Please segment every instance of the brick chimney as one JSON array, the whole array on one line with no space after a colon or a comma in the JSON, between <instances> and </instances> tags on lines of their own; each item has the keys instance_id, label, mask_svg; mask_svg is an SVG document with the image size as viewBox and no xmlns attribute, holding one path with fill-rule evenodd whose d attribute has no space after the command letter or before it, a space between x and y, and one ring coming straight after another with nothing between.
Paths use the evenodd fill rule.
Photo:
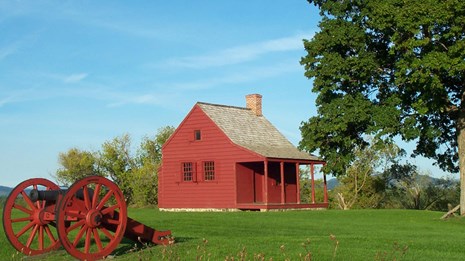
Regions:
<instances>
[{"instance_id":1,"label":"brick chimney","mask_svg":"<svg viewBox=\"0 0 465 261\"><path fill-rule=\"evenodd\" d=\"M258 94L248 94L250 95L246 95L246 108L250 109L256 116L262 116L262 95Z\"/></svg>"}]
</instances>

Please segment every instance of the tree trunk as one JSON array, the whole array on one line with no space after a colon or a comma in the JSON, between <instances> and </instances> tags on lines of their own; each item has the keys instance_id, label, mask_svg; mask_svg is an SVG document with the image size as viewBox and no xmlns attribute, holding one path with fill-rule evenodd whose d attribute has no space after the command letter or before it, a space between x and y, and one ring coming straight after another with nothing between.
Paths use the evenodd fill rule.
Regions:
<instances>
[{"instance_id":1,"label":"tree trunk","mask_svg":"<svg viewBox=\"0 0 465 261\"><path fill-rule=\"evenodd\" d=\"M339 207L343 210L348 210L349 208L342 193L337 193L337 198Z\"/></svg>"},{"instance_id":2,"label":"tree trunk","mask_svg":"<svg viewBox=\"0 0 465 261\"><path fill-rule=\"evenodd\" d=\"M453 215L460 207L460 205L458 205L451 210L442 216L441 219L445 219Z\"/></svg>"},{"instance_id":3,"label":"tree trunk","mask_svg":"<svg viewBox=\"0 0 465 261\"><path fill-rule=\"evenodd\" d=\"M459 114L457 122L457 135L458 153L459 159L460 181L460 215L463 216L465 215L465 92L462 96L461 107L459 110Z\"/></svg>"},{"instance_id":4,"label":"tree trunk","mask_svg":"<svg viewBox=\"0 0 465 261\"><path fill-rule=\"evenodd\" d=\"M463 128L459 130L458 141L459 164L460 174L460 215L463 216L465 215L465 131Z\"/></svg>"}]
</instances>

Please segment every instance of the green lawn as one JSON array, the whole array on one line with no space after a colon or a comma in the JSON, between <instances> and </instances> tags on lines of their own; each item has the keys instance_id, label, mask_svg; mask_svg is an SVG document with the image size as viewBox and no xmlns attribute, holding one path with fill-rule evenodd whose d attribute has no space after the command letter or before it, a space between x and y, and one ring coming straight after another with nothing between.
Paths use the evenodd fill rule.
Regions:
<instances>
[{"instance_id":1,"label":"green lawn","mask_svg":"<svg viewBox=\"0 0 465 261\"><path fill-rule=\"evenodd\" d=\"M177 242L171 247L156 246L142 249L135 249L130 241L124 241L116 251L117 260L159 260L163 258L172 260L178 257L182 260L223 260L227 257L233 257L236 261L246 254L246 260L263 260L258 258L264 256L266 260L304 260L303 257L310 252L313 260L333 260L333 255L336 249L334 260L395 260L429 260L465 260L465 219L455 218L445 221L440 220L441 212L398 210L362 210L340 211L336 210L316 211L264 212L198 213L172 213L160 212L154 209L129 209L129 216L141 222L160 230L171 229ZM2 231L0 239L0 257L20 259L22 255L18 253L10 246ZM47 260L69 260L69 256L62 250L46 255ZM403 256L404 247L409 247ZM334 235L332 240L329 235Z\"/></svg>"}]
</instances>

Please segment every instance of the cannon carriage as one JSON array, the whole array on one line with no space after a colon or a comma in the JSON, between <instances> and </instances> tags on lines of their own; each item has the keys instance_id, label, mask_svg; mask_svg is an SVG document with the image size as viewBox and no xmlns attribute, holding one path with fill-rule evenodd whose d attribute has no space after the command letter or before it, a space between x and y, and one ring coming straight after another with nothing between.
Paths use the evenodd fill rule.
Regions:
<instances>
[{"instance_id":1,"label":"cannon carriage","mask_svg":"<svg viewBox=\"0 0 465 261\"><path fill-rule=\"evenodd\" d=\"M81 260L95 260L103 258L111 254L117 247L123 237L139 243L167 244L171 242L171 231L158 231L132 219L127 216L127 207L122 193L118 186L108 179L98 176L90 176L76 182L67 189L62 189L51 181L41 178L35 178L24 181L14 188L9 195L4 206L3 219L4 230L8 239L15 249L27 255L38 255L57 249L61 246L74 257Z\"/></svg>"}]
</instances>

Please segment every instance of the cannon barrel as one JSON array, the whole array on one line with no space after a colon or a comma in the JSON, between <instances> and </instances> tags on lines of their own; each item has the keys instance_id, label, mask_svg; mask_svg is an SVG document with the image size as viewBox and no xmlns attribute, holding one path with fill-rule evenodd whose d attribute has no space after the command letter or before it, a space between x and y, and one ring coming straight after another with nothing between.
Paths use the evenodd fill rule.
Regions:
<instances>
[{"instance_id":1,"label":"cannon barrel","mask_svg":"<svg viewBox=\"0 0 465 261\"><path fill-rule=\"evenodd\" d=\"M54 203L58 201L59 196L63 195L68 191L67 189L51 190L44 190L32 189L29 194L29 198L30 198L32 202L37 202L35 201L43 200L51 202L55 202ZM76 197L79 199L83 200L84 198L83 191L84 190L80 189L76 192ZM90 198L91 196L92 199L94 190L89 188L88 191Z\"/></svg>"},{"instance_id":2,"label":"cannon barrel","mask_svg":"<svg viewBox=\"0 0 465 261\"><path fill-rule=\"evenodd\" d=\"M52 202L56 202L58 198L59 195L63 195L66 191L67 190L60 190L62 189L56 190L44 190L32 189L29 194L29 197L33 203L39 200L44 200Z\"/></svg>"}]
</instances>

